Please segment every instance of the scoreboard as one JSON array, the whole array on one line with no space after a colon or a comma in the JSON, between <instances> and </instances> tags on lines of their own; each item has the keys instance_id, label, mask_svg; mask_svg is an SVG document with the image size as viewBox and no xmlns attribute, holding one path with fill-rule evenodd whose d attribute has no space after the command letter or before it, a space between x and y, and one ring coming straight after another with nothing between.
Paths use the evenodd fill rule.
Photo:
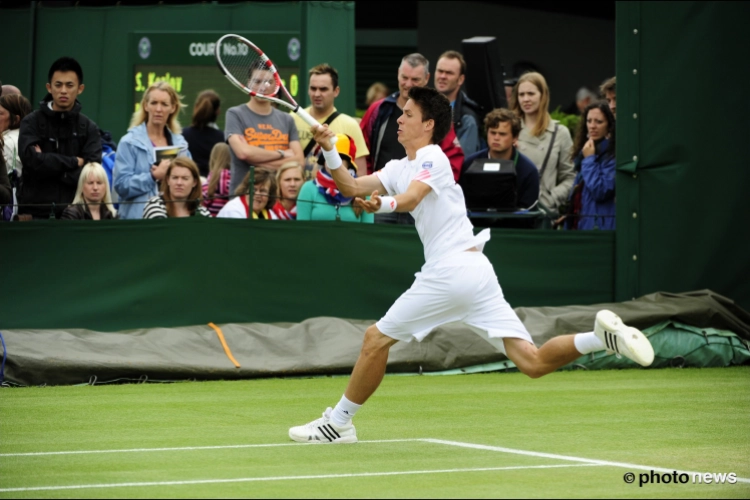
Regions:
<instances>
[{"instance_id":1,"label":"scoreboard","mask_svg":"<svg viewBox=\"0 0 750 500\"><path fill-rule=\"evenodd\" d=\"M138 110L145 90L155 81L167 80L182 98L187 106L179 116L183 128L191 123L193 105L198 94L204 90L211 89L217 92L221 99L221 109L217 124L223 131L225 111L230 107L247 102L249 97L227 80L215 62L214 49L216 41L227 32L213 31L193 32L134 32L130 34L130 59L132 71L132 95L130 113ZM299 32L243 32L235 32L260 46L274 63L287 89L298 102L304 101L305 92L300 96L300 76L301 48Z\"/></svg>"}]
</instances>

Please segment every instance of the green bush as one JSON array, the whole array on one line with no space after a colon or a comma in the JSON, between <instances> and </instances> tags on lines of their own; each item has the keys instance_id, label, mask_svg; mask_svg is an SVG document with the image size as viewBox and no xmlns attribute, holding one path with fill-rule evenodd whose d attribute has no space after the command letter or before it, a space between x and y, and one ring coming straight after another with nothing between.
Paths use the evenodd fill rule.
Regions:
<instances>
[{"instance_id":1,"label":"green bush","mask_svg":"<svg viewBox=\"0 0 750 500\"><path fill-rule=\"evenodd\" d=\"M557 120L563 125L565 125L570 130L571 137L575 138L576 129L578 125L580 119L580 115L574 114L567 114L561 111L559 105L550 115L552 119Z\"/></svg>"}]
</instances>

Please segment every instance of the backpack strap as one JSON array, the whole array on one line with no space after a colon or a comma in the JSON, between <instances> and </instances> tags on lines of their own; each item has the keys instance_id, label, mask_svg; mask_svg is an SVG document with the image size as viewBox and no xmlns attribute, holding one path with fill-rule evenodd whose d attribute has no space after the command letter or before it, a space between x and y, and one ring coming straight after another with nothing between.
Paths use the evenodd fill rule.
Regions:
<instances>
[{"instance_id":1,"label":"backpack strap","mask_svg":"<svg viewBox=\"0 0 750 500\"><path fill-rule=\"evenodd\" d=\"M305 158L309 155L316 143L311 138L305 149L303 153L303 157ZM329 116L327 120L322 124L329 125L342 113L336 111Z\"/></svg>"}]
</instances>

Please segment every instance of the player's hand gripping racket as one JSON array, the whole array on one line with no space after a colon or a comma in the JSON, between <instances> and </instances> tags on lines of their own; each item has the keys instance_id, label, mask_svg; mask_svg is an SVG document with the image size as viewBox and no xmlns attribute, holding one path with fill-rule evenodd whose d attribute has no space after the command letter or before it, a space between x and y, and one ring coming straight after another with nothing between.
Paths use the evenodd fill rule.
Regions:
<instances>
[{"instance_id":1,"label":"player's hand gripping racket","mask_svg":"<svg viewBox=\"0 0 750 500\"><path fill-rule=\"evenodd\" d=\"M245 38L235 34L228 34L221 37L215 45L215 56L219 67L229 81L245 93L258 98L264 99L285 107L295 112L312 127L321 125L311 115L298 105L282 83L281 79L275 66L262 50ZM329 139L332 145L336 143L336 136ZM276 95L283 95L286 100L279 99Z\"/></svg>"}]
</instances>

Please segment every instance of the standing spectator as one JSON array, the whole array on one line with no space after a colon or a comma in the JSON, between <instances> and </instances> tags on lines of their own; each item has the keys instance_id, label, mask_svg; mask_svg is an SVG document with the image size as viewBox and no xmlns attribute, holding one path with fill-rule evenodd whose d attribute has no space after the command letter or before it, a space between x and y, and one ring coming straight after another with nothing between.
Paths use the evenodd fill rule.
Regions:
<instances>
[{"instance_id":1,"label":"standing spectator","mask_svg":"<svg viewBox=\"0 0 750 500\"><path fill-rule=\"evenodd\" d=\"M61 219L74 220L104 220L116 218L116 211L113 205L107 174L104 168L99 163L88 163L83 168L79 177L78 187L72 204L64 210Z\"/></svg>"},{"instance_id":2,"label":"standing spectator","mask_svg":"<svg viewBox=\"0 0 750 500\"><path fill-rule=\"evenodd\" d=\"M215 145L211 151L209 162L210 170L207 181L202 185L203 205L210 213L215 218L223 206L229 201L230 191L229 191L231 171L231 157L229 147L226 143L220 142Z\"/></svg>"},{"instance_id":3,"label":"standing spectator","mask_svg":"<svg viewBox=\"0 0 750 500\"><path fill-rule=\"evenodd\" d=\"M0 210L0 220L6 220L5 214L6 216L7 207L2 207L1 205L12 203L12 190L5 165L5 159L0 155ZM2 142L2 137L0 137L0 142Z\"/></svg>"},{"instance_id":4,"label":"standing spectator","mask_svg":"<svg viewBox=\"0 0 750 500\"><path fill-rule=\"evenodd\" d=\"M232 107L227 111L225 137L231 149L232 159L230 192L235 192L248 172L250 165L275 171L290 160L304 162L303 154L294 120L290 115L274 108L269 101L251 96L248 103ZM272 72L261 68L253 68L250 78L250 88L262 90L265 86L275 85Z\"/></svg>"},{"instance_id":5,"label":"standing spectator","mask_svg":"<svg viewBox=\"0 0 750 500\"><path fill-rule=\"evenodd\" d=\"M20 123L27 115L31 113L31 107L29 102L26 98L19 94L3 94L0 98L0 131L3 141L3 154L8 174L11 174L14 169L19 177L22 175L22 163L19 155L18 144Z\"/></svg>"},{"instance_id":6,"label":"standing spectator","mask_svg":"<svg viewBox=\"0 0 750 500\"><path fill-rule=\"evenodd\" d=\"M128 132L120 141L115 159L114 188L119 196L120 208L119 212L122 219L142 219L145 203L158 194L160 182L164 181L171 160L165 159L155 164L155 147L178 146L187 148L187 142L181 134L181 129L178 119L178 114L183 106L180 97L171 85L164 80L152 84L144 93L140 107L133 115ZM184 154L189 156L187 149Z\"/></svg>"},{"instance_id":7,"label":"standing spectator","mask_svg":"<svg viewBox=\"0 0 750 500\"><path fill-rule=\"evenodd\" d=\"M272 209L275 203L276 184L275 179L274 172L263 168L259 168L254 170L254 184L252 210L250 208L250 198L248 186L249 184L250 172L247 173L234 193L236 197L228 202L222 209L217 216L217 218L263 219L268 220L274 220L278 218Z\"/></svg>"},{"instance_id":8,"label":"standing spectator","mask_svg":"<svg viewBox=\"0 0 750 500\"><path fill-rule=\"evenodd\" d=\"M387 97L390 92L389 88L381 82L374 82L368 89L366 93L365 104L368 107L376 101Z\"/></svg>"},{"instance_id":9,"label":"standing spectator","mask_svg":"<svg viewBox=\"0 0 750 500\"><path fill-rule=\"evenodd\" d=\"M408 91L413 87L423 87L427 85L430 77L428 60L422 54L414 53L403 58L398 70L398 80L399 90L389 96L374 103L369 107L360 124L370 154L367 158L368 175L382 169L390 161L403 159L406 155L405 149L398 140L398 126L397 122L408 99ZM452 126L439 145L449 159L455 180L458 180L464 160L464 155ZM405 212L395 212L387 214L377 214L375 220L380 223L403 224L414 224L413 216Z\"/></svg>"},{"instance_id":10,"label":"standing spectator","mask_svg":"<svg viewBox=\"0 0 750 500\"><path fill-rule=\"evenodd\" d=\"M277 191L277 200L272 208L272 210L280 220L295 220L297 217L297 201L300 189L304 181L304 168L298 163L293 161L285 164L278 170L276 175Z\"/></svg>"},{"instance_id":11,"label":"standing spectator","mask_svg":"<svg viewBox=\"0 0 750 500\"><path fill-rule=\"evenodd\" d=\"M512 107L512 102L513 90L518 81L518 77L512 77L504 80L504 88L506 97L506 101L508 108Z\"/></svg>"},{"instance_id":12,"label":"standing spectator","mask_svg":"<svg viewBox=\"0 0 750 500\"><path fill-rule=\"evenodd\" d=\"M585 109L577 129L572 153L575 159L575 168L578 174L575 180L575 186L571 193L571 205L573 217L568 217L566 221L569 229L589 230L593 229L614 230L616 226L615 221L615 119L608 104L600 101L590 105Z\"/></svg>"},{"instance_id":13,"label":"standing spectator","mask_svg":"<svg viewBox=\"0 0 750 500\"><path fill-rule=\"evenodd\" d=\"M600 87L600 92L603 98L605 98L612 113L612 114L616 120L616 77L611 77L604 82Z\"/></svg>"},{"instance_id":14,"label":"standing spectator","mask_svg":"<svg viewBox=\"0 0 750 500\"><path fill-rule=\"evenodd\" d=\"M187 142L191 156L198 166L201 176L207 177L209 172L209 157L215 144L224 142L224 134L216 125L220 110L220 96L212 90L204 90L198 96L194 104L191 125L185 128L182 133Z\"/></svg>"},{"instance_id":15,"label":"standing spectator","mask_svg":"<svg viewBox=\"0 0 750 500\"><path fill-rule=\"evenodd\" d=\"M200 173L194 161L186 157L178 157L171 161L167 169L163 193L150 199L143 210L143 219L186 217L199 216L210 217L208 210L201 205L201 190Z\"/></svg>"},{"instance_id":16,"label":"standing spectator","mask_svg":"<svg viewBox=\"0 0 750 500\"><path fill-rule=\"evenodd\" d=\"M524 209L531 209L537 204L539 193L539 175L536 167L531 160L517 150L514 145L518 138L521 130L520 120L514 112L504 108L499 108L488 113L484 120L484 126L487 131L487 139L488 147L466 158L464 169L468 168L477 158L489 158L510 160L514 162L516 170L517 200L517 207Z\"/></svg>"},{"instance_id":17,"label":"standing spectator","mask_svg":"<svg viewBox=\"0 0 750 500\"><path fill-rule=\"evenodd\" d=\"M354 206L352 202L353 198L344 196L339 190L327 165L317 171L316 178L306 182L303 186L298 199L298 220L338 220L349 222L371 223L375 220L373 214L364 212L360 207ZM337 142L334 146L342 160L344 168L348 169L353 178L357 178L357 170L351 158L356 157L356 147L351 138L343 134L336 134ZM319 153L319 162L322 166L326 163L320 148L316 148Z\"/></svg>"},{"instance_id":18,"label":"standing spectator","mask_svg":"<svg viewBox=\"0 0 750 500\"><path fill-rule=\"evenodd\" d=\"M512 100L512 109L522 120L522 128L518 141L518 149L533 161L539 170L540 184L539 202L555 217L560 207L566 200L575 178L570 153L572 142L569 130L550 117L549 110L550 93L545 79L540 73L530 72L521 76L513 91Z\"/></svg>"},{"instance_id":19,"label":"standing spectator","mask_svg":"<svg viewBox=\"0 0 750 500\"><path fill-rule=\"evenodd\" d=\"M466 62L460 52L449 50L441 55L436 65L435 88L450 100L453 111L453 126L465 156L471 155L480 149L481 145L480 135L478 127L480 112L480 107L475 101L471 100L461 88L464 82L466 73Z\"/></svg>"},{"instance_id":20,"label":"standing spectator","mask_svg":"<svg viewBox=\"0 0 750 500\"><path fill-rule=\"evenodd\" d=\"M100 163L103 154L97 125L81 113L81 104L76 97L84 91L82 68L76 60L68 57L62 57L53 63L48 73L47 94L40 104L40 108L26 116L21 122L18 145L23 168L23 173L19 198L19 214L39 218L60 218L65 207L73 201L81 169L88 162Z\"/></svg>"},{"instance_id":21,"label":"standing spectator","mask_svg":"<svg viewBox=\"0 0 750 500\"><path fill-rule=\"evenodd\" d=\"M11 95L15 94L20 95L23 93L16 86L9 84L3 84L0 88L0 95Z\"/></svg>"},{"instance_id":22,"label":"standing spectator","mask_svg":"<svg viewBox=\"0 0 750 500\"><path fill-rule=\"evenodd\" d=\"M365 159L369 152L359 125L353 118L336 110L334 102L340 91L338 83L338 72L331 66L327 64L319 64L309 70L309 84L308 93L312 105L305 110L320 123L326 123L334 133L346 134L354 139L357 150L357 157L355 161L358 171L364 175L367 167ZM303 149L306 162L306 168L312 177L314 175L314 164L317 159L311 155L315 143L312 139L313 135L310 125L295 113L293 117L299 133L300 144Z\"/></svg>"}]
</instances>

